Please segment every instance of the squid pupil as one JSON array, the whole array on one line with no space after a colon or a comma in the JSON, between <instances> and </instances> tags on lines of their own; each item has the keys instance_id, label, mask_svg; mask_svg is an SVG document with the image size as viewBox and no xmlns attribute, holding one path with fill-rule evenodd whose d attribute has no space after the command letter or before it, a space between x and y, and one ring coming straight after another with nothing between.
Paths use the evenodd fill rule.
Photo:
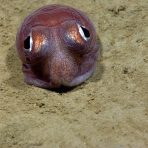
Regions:
<instances>
[{"instance_id":1,"label":"squid pupil","mask_svg":"<svg viewBox=\"0 0 148 148\"><path fill-rule=\"evenodd\" d=\"M26 49L30 49L30 36L28 36L24 41L24 48Z\"/></svg>"},{"instance_id":2,"label":"squid pupil","mask_svg":"<svg viewBox=\"0 0 148 148\"><path fill-rule=\"evenodd\" d=\"M90 36L90 35L89 31L85 28L81 26L82 29L84 33L85 37L89 38Z\"/></svg>"}]
</instances>

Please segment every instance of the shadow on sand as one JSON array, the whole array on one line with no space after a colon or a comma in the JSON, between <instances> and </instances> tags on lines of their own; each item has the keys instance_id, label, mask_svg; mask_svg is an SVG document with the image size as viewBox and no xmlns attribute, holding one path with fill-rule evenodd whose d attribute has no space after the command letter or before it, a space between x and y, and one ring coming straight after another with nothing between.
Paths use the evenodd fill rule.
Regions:
<instances>
[{"instance_id":1,"label":"shadow on sand","mask_svg":"<svg viewBox=\"0 0 148 148\"><path fill-rule=\"evenodd\" d=\"M16 49L14 45L12 46L8 49L7 57L6 58L6 62L7 68L10 74L10 78L4 82L6 83L6 84L12 87L14 87L18 89L24 90L28 88L27 87L24 82L23 77L23 75L21 67L22 67L21 64L21 63L16 52Z\"/></svg>"}]
</instances>

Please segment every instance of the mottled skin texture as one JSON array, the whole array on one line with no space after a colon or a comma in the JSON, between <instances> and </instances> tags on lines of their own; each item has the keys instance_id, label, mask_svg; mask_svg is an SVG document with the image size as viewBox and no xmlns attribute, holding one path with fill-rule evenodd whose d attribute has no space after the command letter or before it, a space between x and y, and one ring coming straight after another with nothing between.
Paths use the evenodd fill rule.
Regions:
<instances>
[{"instance_id":1,"label":"mottled skin texture","mask_svg":"<svg viewBox=\"0 0 148 148\"><path fill-rule=\"evenodd\" d=\"M96 62L98 55L98 45L96 37L96 33L93 25L86 15L82 12L73 8L65 6L57 5L48 5L37 10L31 14L27 17L26 17L19 30L17 34L16 43L18 54L22 62L23 71L25 78L25 80L28 84L43 88L47 88L51 89L54 88L58 88L62 86L66 86L71 87L77 85L81 83L91 76L95 68ZM88 30L89 34L86 38L85 35L80 33L80 29L83 33L82 26ZM30 45L30 49L26 49L24 40L26 40L28 36L33 40L28 40L28 44Z\"/></svg>"}]
</instances>

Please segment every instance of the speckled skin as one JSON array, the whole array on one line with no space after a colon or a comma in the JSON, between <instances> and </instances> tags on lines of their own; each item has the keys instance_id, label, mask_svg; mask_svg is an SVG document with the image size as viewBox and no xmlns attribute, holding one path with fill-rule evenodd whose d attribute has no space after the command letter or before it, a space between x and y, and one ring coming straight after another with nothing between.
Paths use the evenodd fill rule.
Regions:
<instances>
[{"instance_id":1,"label":"speckled skin","mask_svg":"<svg viewBox=\"0 0 148 148\"><path fill-rule=\"evenodd\" d=\"M75 86L83 82L90 77L93 72L95 68L96 62L98 55L98 45L96 37L96 33L93 25L87 16L82 12L73 8L67 6L57 5L48 5L37 10L33 12L33 13L26 17L19 30L17 34L16 41L16 45L19 56L22 62L23 71L25 78L25 80L28 84L43 88L47 88L51 89L54 88L58 88L62 86L66 86L70 87ZM90 36L88 40L85 40L81 35L78 28L78 25L83 26L89 31ZM32 40L32 46L29 51L24 48L24 40L31 34Z\"/></svg>"}]
</instances>

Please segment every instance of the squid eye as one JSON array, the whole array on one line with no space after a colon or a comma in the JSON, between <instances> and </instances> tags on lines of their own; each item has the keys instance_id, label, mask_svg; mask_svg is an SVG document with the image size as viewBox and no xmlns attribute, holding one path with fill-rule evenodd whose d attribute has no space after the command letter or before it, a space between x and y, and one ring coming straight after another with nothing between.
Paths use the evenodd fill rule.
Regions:
<instances>
[{"instance_id":1,"label":"squid eye","mask_svg":"<svg viewBox=\"0 0 148 148\"><path fill-rule=\"evenodd\" d=\"M90 34L88 30L83 26L78 25L79 32L83 38L83 39L87 41L90 37Z\"/></svg>"},{"instance_id":2,"label":"squid eye","mask_svg":"<svg viewBox=\"0 0 148 148\"><path fill-rule=\"evenodd\" d=\"M31 52L32 48L33 41L32 40L32 36L30 34L24 41L24 46L25 50L27 50Z\"/></svg>"}]
</instances>

